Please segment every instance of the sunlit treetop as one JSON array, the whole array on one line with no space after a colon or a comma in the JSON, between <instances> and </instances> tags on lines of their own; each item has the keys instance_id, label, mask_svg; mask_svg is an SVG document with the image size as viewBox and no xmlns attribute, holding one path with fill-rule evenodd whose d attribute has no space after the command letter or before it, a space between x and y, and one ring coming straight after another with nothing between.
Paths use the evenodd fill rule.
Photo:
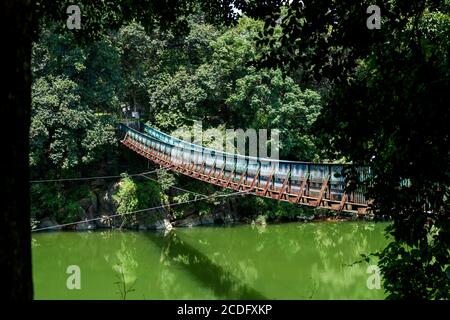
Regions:
<instances>
[{"instance_id":1,"label":"sunlit treetop","mask_svg":"<svg viewBox=\"0 0 450 320\"><path fill-rule=\"evenodd\" d=\"M62 29L66 29L66 22L70 15L67 11L68 7L75 4L79 7L81 15L81 28L72 30L77 38L82 41L98 38L102 34L111 30L120 28L123 24L134 21L143 25L147 31L157 27L163 30L170 29L176 33L185 34L188 29L188 16L194 13L202 13L206 22L217 24L230 24L237 20L238 13L230 0L118 0L110 1L106 0L94 1L81 0L76 2L65 0L40 0L35 3L33 20L36 26L35 31L51 22L56 23Z\"/></svg>"}]
</instances>

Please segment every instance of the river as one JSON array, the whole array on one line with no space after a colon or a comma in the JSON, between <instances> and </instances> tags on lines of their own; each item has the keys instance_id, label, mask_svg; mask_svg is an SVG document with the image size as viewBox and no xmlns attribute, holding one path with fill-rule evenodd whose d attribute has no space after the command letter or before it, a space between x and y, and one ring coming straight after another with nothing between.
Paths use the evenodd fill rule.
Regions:
<instances>
[{"instance_id":1,"label":"river","mask_svg":"<svg viewBox=\"0 0 450 320\"><path fill-rule=\"evenodd\" d=\"M375 257L368 263L351 264L361 259L360 255L370 253L383 248L387 243L383 233L386 223L360 222L319 222L315 223L291 223L262 226L250 225L241 225L218 227L181 228L168 232L130 231L60 232L34 233L32 241L33 251L33 274L36 299L382 299L386 296L382 287L369 289L367 283L371 274L367 272L369 264L376 265Z\"/></svg>"}]
</instances>

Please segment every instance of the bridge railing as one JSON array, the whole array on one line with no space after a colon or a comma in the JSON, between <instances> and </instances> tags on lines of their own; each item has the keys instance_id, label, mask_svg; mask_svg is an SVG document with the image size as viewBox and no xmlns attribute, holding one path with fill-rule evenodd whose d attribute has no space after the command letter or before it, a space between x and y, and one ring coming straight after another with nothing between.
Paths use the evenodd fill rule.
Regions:
<instances>
[{"instance_id":1,"label":"bridge railing","mask_svg":"<svg viewBox=\"0 0 450 320\"><path fill-rule=\"evenodd\" d=\"M246 182L250 182L258 173L257 186L265 186L269 179L276 188L281 188L286 179L290 192L294 193L298 192L303 181L307 179L305 194L315 197L319 194L324 181L328 181L327 198L339 201L342 199L345 189L345 181L342 172L345 165L325 163L314 163L295 161L287 161L264 158L260 158L228 153L196 145L170 136L155 129L139 123L129 126L122 123L118 128L132 139L147 147L154 149L169 157L174 164L191 164L198 170L203 166L205 173L212 169L217 174L223 167L223 177L230 178L237 180L244 171ZM365 190L360 186L357 190L348 195L348 202L367 203L365 196ZM356 168L360 179L366 179L370 173L370 169L366 167Z\"/></svg>"}]
</instances>

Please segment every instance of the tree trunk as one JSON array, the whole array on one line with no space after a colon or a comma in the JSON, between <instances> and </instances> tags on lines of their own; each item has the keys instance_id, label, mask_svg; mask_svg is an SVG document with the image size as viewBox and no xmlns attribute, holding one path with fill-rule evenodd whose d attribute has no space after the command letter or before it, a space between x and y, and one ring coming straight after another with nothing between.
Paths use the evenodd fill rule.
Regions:
<instances>
[{"instance_id":1,"label":"tree trunk","mask_svg":"<svg viewBox=\"0 0 450 320\"><path fill-rule=\"evenodd\" d=\"M29 192L29 132L31 101L31 73L30 68L32 39L31 35L32 23L32 0L2 0L0 6L2 38L2 61L1 72L3 76L0 110L2 147L2 172L0 188L4 200L0 207L0 266L1 284L0 297L2 301L32 299L33 295L31 260L31 250Z\"/></svg>"}]
</instances>

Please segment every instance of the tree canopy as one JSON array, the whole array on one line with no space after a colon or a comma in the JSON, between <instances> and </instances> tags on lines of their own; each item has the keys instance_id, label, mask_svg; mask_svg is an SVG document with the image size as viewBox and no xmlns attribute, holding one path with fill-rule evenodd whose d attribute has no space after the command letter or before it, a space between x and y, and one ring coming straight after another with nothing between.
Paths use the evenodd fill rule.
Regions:
<instances>
[{"instance_id":1,"label":"tree canopy","mask_svg":"<svg viewBox=\"0 0 450 320\"><path fill-rule=\"evenodd\" d=\"M449 298L449 285L448 278L450 246L449 203L450 175L449 100L450 63L449 59L450 45L448 35L450 24L450 7L448 1L385 1L379 4L381 9L381 29L370 30L365 26L368 15L364 15L371 1L360 2L323 0L318 2L294 1L282 8L274 5L266 19L264 31L260 33L259 44L263 47L270 46L258 62L262 65L281 68L288 74L297 74L305 82L313 83L330 81L331 88L315 126L315 131L330 158L343 157L357 165L369 165L372 171L372 179L366 182L369 196L373 201L372 209L375 214L393 216L394 222L387 232L395 241L379 254L386 289L392 298Z\"/></svg>"},{"instance_id":2,"label":"tree canopy","mask_svg":"<svg viewBox=\"0 0 450 320\"><path fill-rule=\"evenodd\" d=\"M9 161L15 171L23 171L30 159L31 176L39 177L45 172L57 176L79 172L84 167L102 162L106 153L115 146L114 120L123 117L123 107L140 111L145 120L167 132L189 124L202 119L205 128L242 127L281 129L283 158L300 160L343 159L357 166L369 165L373 176L365 182L376 216L391 216L394 222L387 232L395 241L378 254L385 286L390 298L425 298L448 299L450 290L448 278L450 255L449 195L450 185L449 98L450 6L448 0L389 0L378 3L381 10L381 29L369 29L366 25L370 0L360 2L325 0L314 1L182 0L121 0L113 1L81 2L82 28L68 31L65 25L69 1L38 1L33 4L9 1L6 7L8 43L14 34L22 45L7 52L7 60L19 67L6 69L12 80L5 96L5 120L13 116L17 121L12 142L5 152L13 155ZM13 230L17 224L24 230L28 214L28 173L22 177L5 175L4 186L12 197L2 221L5 249L11 258L7 265L18 270L16 282L30 278L29 235L20 238L20 232ZM137 189L127 180L128 189L123 192L131 195L133 208ZM45 204L45 195L52 191L34 190ZM15 291L15 297L21 289L29 296L31 287L24 285ZM19 22L23 24L16 30L9 28ZM66 205L59 201L51 209ZM31 144L28 151L28 132Z\"/></svg>"}]
</instances>

